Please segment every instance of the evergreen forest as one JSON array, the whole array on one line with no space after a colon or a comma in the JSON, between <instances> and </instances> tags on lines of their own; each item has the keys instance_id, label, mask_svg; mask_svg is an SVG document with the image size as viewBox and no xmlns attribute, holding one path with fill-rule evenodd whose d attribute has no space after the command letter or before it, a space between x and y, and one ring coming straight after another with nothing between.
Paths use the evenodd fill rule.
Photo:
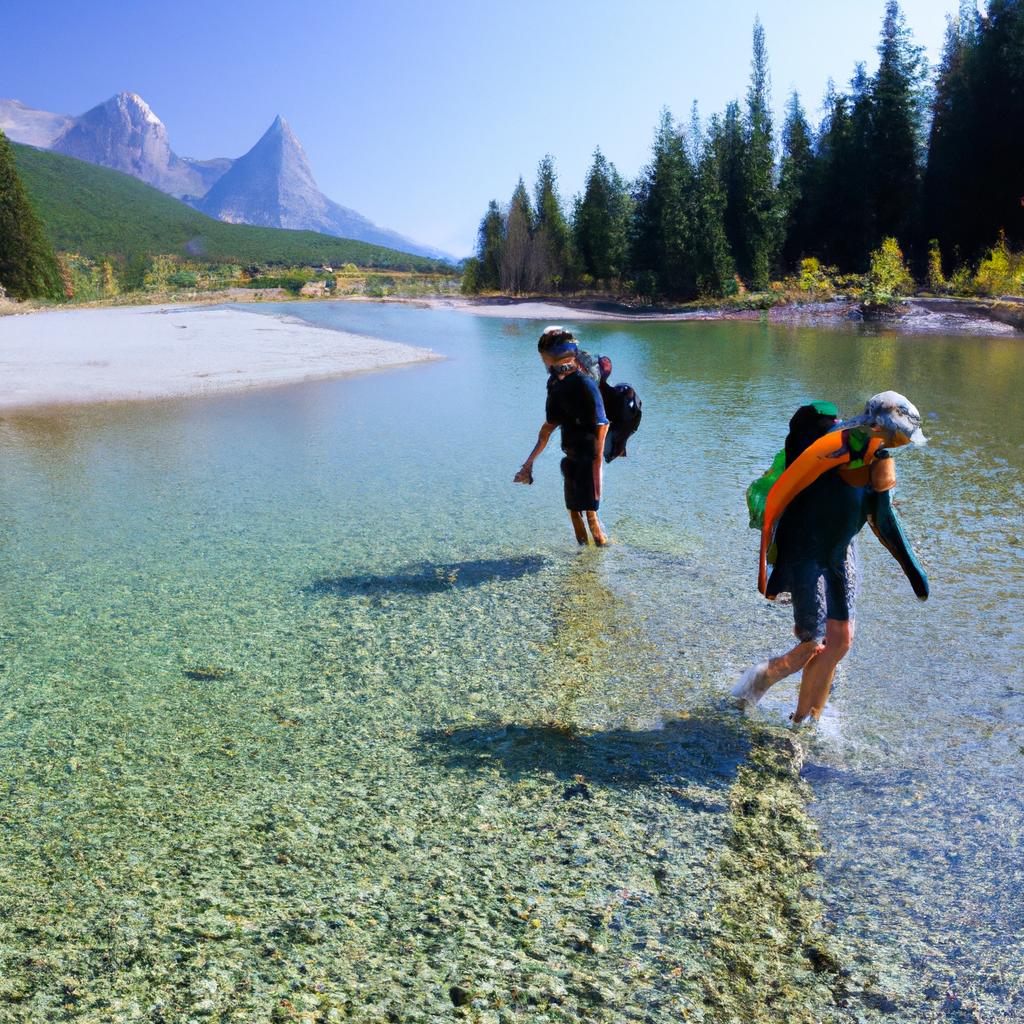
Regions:
<instances>
[{"instance_id":1,"label":"evergreen forest","mask_svg":"<svg viewBox=\"0 0 1024 1024\"><path fill-rule=\"evenodd\" d=\"M588 289L654 300L717 297L771 290L790 275L807 290L833 290L854 279L896 294L921 284L934 292L993 294L1024 289L1024 10L1024 0L988 0L984 12L968 0L949 21L940 65L930 69L896 0L886 0L874 74L859 62L844 89L827 83L819 124L811 125L801 95L789 96L782 125L773 123L768 53L764 27L755 20L750 78L745 96L704 120L695 106L684 123L665 108L655 129L650 159L634 181L625 180L598 147L581 190L567 211L560 200L554 161L549 154L541 160L532 194L520 178L506 206L492 199L480 223L476 253L467 263L462 285L465 292L552 293Z\"/></svg>"}]
</instances>

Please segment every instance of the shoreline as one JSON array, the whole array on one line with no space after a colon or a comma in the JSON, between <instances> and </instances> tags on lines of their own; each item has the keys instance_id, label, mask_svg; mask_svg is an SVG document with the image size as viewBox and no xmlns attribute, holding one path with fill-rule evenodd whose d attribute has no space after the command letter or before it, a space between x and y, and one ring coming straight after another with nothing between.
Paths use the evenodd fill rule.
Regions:
<instances>
[{"instance_id":1,"label":"shoreline","mask_svg":"<svg viewBox=\"0 0 1024 1024\"><path fill-rule=\"evenodd\" d=\"M143 309L165 307L201 309L221 305L253 305L271 302L342 302L410 305L434 309L449 309L485 317L556 321L560 319L607 322L701 322L734 321L763 322L783 326L868 326L901 334L958 334L988 336L1024 334L1024 299L1009 297L1002 299L921 296L907 297L892 312L873 318L864 318L858 301L839 296L804 302L787 302L764 308L691 304L675 306L633 306L613 299L552 296L509 297L505 296L474 297L445 295L376 297L359 295L298 297L279 289L257 290L234 288L215 292L154 295L150 301L140 294L137 301L100 300L80 305L50 307L0 300L0 322L29 314L90 310Z\"/></svg>"},{"instance_id":2,"label":"shoreline","mask_svg":"<svg viewBox=\"0 0 1024 1024\"><path fill-rule=\"evenodd\" d=\"M198 397L335 378L444 358L432 350L312 325L285 315L270 316L242 310L162 305L109 308L41 310L38 316L1 318L0 328L0 414L35 412L61 406Z\"/></svg>"},{"instance_id":3,"label":"shoreline","mask_svg":"<svg viewBox=\"0 0 1024 1024\"><path fill-rule=\"evenodd\" d=\"M764 309L747 309L732 307L635 307L605 299L488 298L478 299L461 297L412 300L437 308L450 308L480 316L548 320L567 319L614 322L700 322L733 321L763 322L783 326L854 326L864 324L902 334L952 334L1009 336L1024 333L1024 302L947 298L909 298L891 315L868 319L861 314L858 301L840 298L802 303L786 303Z\"/></svg>"}]
</instances>

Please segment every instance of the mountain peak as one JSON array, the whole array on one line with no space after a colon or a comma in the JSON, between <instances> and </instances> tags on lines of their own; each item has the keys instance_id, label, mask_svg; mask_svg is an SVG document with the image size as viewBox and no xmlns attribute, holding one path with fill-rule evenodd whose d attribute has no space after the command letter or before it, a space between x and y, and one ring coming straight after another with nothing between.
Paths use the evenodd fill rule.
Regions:
<instances>
[{"instance_id":1,"label":"mountain peak","mask_svg":"<svg viewBox=\"0 0 1024 1024\"><path fill-rule=\"evenodd\" d=\"M259 141L245 154L233 162L232 167L210 190L199 205L203 212L222 220L288 228L305 227L323 214L327 201L319 191L301 144L284 118L278 115Z\"/></svg>"},{"instance_id":2,"label":"mountain peak","mask_svg":"<svg viewBox=\"0 0 1024 1024\"><path fill-rule=\"evenodd\" d=\"M270 126L256 145L266 142L279 141L302 152L302 146L287 120L278 113Z\"/></svg>"},{"instance_id":3,"label":"mountain peak","mask_svg":"<svg viewBox=\"0 0 1024 1024\"><path fill-rule=\"evenodd\" d=\"M55 151L129 174L175 196L202 195L223 171L223 167L201 165L177 157L170 148L166 127L138 93L123 91L71 121L66 129L51 145Z\"/></svg>"},{"instance_id":4,"label":"mountain peak","mask_svg":"<svg viewBox=\"0 0 1024 1024\"><path fill-rule=\"evenodd\" d=\"M162 122L147 103L137 92L121 92L107 102L128 113L130 119L133 113L146 124L162 126Z\"/></svg>"}]
</instances>

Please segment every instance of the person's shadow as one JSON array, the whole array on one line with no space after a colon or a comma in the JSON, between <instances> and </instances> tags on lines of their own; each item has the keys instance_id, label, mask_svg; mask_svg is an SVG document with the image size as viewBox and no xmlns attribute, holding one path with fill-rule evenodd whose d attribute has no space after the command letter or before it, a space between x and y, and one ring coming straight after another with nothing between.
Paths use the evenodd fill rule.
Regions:
<instances>
[{"instance_id":1,"label":"person's shadow","mask_svg":"<svg viewBox=\"0 0 1024 1024\"><path fill-rule=\"evenodd\" d=\"M498 768L514 780L547 773L566 783L563 799L590 799L590 785L609 788L659 787L676 802L695 810L721 812L727 809L725 793L750 748L750 735L737 717L708 708L683 718L670 720L661 728L636 731L624 728L579 734L554 724L493 723L481 726L428 730L420 733L426 756L439 758L447 768L469 772ZM707 789L722 792L721 800L708 800ZM701 790L687 789L693 783Z\"/></svg>"},{"instance_id":2,"label":"person's shadow","mask_svg":"<svg viewBox=\"0 0 1024 1024\"><path fill-rule=\"evenodd\" d=\"M503 558L469 560L458 562L416 562L401 567L390 573L379 574L369 573L320 577L304 588L306 593L315 596L336 596L341 597L441 593L458 589L477 587L487 583L511 581L539 571L549 565L549 558L533 554Z\"/></svg>"}]
</instances>

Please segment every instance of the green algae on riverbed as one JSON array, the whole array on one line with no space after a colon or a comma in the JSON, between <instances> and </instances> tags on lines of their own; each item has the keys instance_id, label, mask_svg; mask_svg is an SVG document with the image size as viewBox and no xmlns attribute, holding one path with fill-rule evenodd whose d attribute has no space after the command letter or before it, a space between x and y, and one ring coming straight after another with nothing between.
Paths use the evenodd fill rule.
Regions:
<instances>
[{"instance_id":1,"label":"green algae on riverbed","mask_svg":"<svg viewBox=\"0 0 1024 1024\"><path fill-rule=\"evenodd\" d=\"M65 668L42 672L38 653L17 642L28 624L7 631L5 665L3 853L0 870L0 1019L99 1022L134 1020L357 1021L498 1020L724 1020L756 1003L736 966L761 940L746 918L775 883L770 863L722 857L750 832L749 806L795 850L808 840L804 822L772 801L737 802L735 772L749 750L748 728L733 712L702 705L666 725L640 719L648 702L636 684L669 685L630 611L602 582L599 562L585 556L406 567L392 573L326 577L264 606L194 617L188 655L154 659L149 629L125 639L150 668L135 676L86 658L109 625L121 632L120 592L100 589L85 620L64 621ZM164 615L197 614L197 595L167 579L160 590Z\"/></svg>"}]
</instances>

